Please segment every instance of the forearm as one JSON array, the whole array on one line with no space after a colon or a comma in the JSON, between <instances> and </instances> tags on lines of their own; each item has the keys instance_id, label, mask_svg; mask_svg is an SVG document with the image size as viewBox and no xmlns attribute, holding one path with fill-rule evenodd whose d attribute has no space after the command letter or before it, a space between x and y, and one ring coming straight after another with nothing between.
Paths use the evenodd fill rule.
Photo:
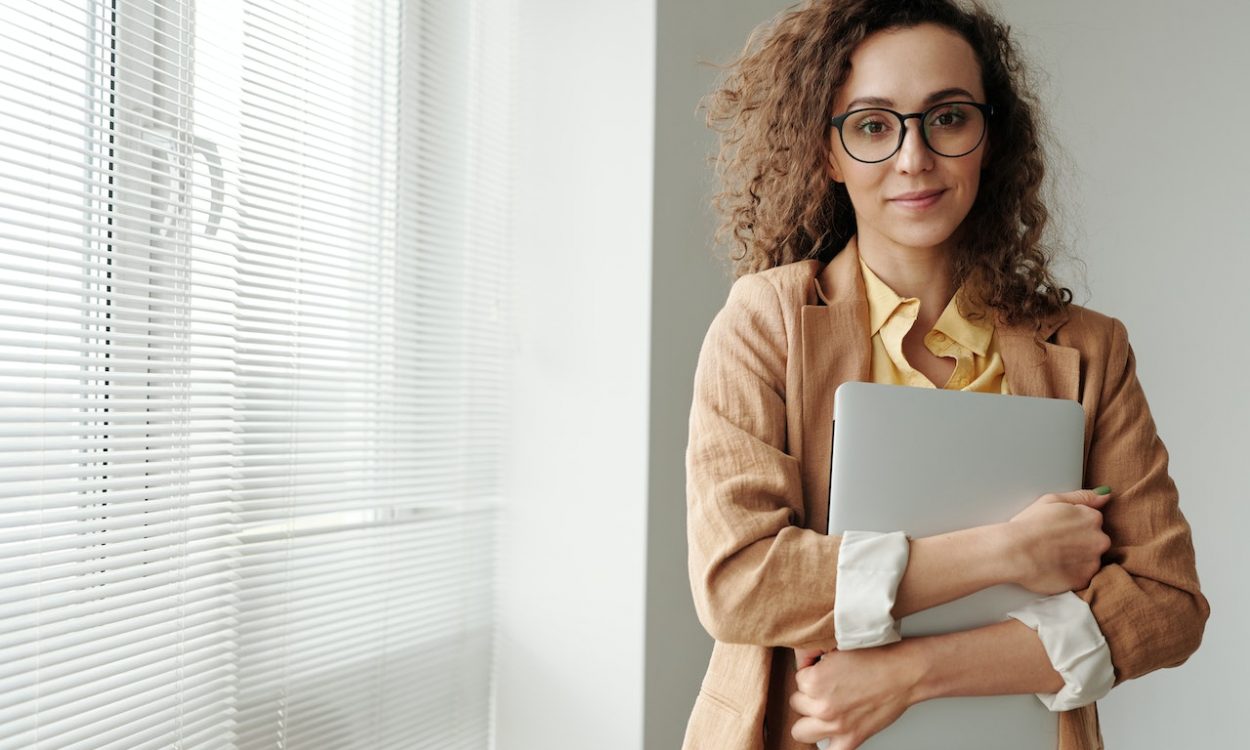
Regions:
<instances>
[{"instance_id":1,"label":"forearm","mask_svg":"<svg viewBox=\"0 0 1250 750\"><path fill-rule=\"evenodd\" d=\"M801 715L790 733L797 741L809 743L831 737L839 747L855 747L896 720L910 706L932 698L1054 692L1063 687L1063 678L1053 669L1039 636L1027 626L1013 620L969 631L907 639L882 647L848 651L835 650L803 665L794 676L798 690L790 696L790 706Z\"/></svg>"},{"instance_id":2,"label":"forearm","mask_svg":"<svg viewBox=\"0 0 1250 750\"><path fill-rule=\"evenodd\" d=\"M1037 632L1015 619L967 631L906 639L898 644L900 655L916 669L912 703L943 697L1041 693L1056 693L1064 687L1064 679L1053 667Z\"/></svg>"},{"instance_id":3,"label":"forearm","mask_svg":"<svg viewBox=\"0 0 1250 750\"><path fill-rule=\"evenodd\" d=\"M892 615L897 619L955 600L992 586L1013 581L1015 577L1003 525L989 525L912 540L907 567L899 584Z\"/></svg>"},{"instance_id":4,"label":"forearm","mask_svg":"<svg viewBox=\"0 0 1250 750\"><path fill-rule=\"evenodd\" d=\"M896 619L945 603L998 584L1016 583L1038 594L1049 595L1083 588L1101 566L1101 557L1111 543L1101 528L1101 510L1111 497L1109 488L1044 494L1010 521L915 540L910 544L909 559L890 613Z\"/></svg>"}]
</instances>

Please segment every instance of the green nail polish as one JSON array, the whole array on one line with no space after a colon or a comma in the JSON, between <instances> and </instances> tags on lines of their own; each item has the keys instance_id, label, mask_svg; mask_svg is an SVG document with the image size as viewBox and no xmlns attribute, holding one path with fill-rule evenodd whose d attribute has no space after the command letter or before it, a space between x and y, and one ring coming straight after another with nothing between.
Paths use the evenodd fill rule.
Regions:
<instances>
[{"instance_id":1,"label":"green nail polish","mask_svg":"<svg viewBox=\"0 0 1250 750\"><path fill-rule=\"evenodd\" d=\"M1100 495L1108 495L1111 491L1110 486L1103 485L1094 489L1095 494Z\"/></svg>"}]
</instances>

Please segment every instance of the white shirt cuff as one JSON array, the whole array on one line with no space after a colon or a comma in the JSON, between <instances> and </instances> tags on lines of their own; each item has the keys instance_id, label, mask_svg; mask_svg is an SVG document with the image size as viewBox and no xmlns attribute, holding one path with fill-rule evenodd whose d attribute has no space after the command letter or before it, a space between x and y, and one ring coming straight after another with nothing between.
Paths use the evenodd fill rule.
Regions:
<instances>
[{"instance_id":1,"label":"white shirt cuff","mask_svg":"<svg viewBox=\"0 0 1250 750\"><path fill-rule=\"evenodd\" d=\"M1054 669L1063 677L1065 685L1058 693L1036 693L1048 710L1056 712L1071 710L1094 702L1107 694L1114 684L1114 670L1106 641L1087 603L1071 591L1037 600L1006 614L1036 630Z\"/></svg>"},{"instance_id":2,"label":"white shirt cuff","mask_svg":"<svg viewBox=\"0 0 1250 750\"><path fill-rule=\"evenodd\" d=\"M876 532L848 531L842 534L836 576L834 611L835 637L838 649L843 651L885 645L900 640L899 624L891 615L900 581L906 569L909 557L909 542L903 532L880 533Z\"/></svg>"}]
</instances>

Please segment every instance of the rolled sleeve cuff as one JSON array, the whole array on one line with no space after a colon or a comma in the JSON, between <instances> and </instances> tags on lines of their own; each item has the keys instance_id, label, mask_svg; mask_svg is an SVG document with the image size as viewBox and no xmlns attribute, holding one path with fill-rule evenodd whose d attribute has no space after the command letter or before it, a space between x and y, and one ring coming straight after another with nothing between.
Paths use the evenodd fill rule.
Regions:
<instances>
[{"instance_id":1,"label":"rolled sleeve cuff","mask_svg":"<svg viewBox=\"0 0 1250 750\"><path fill-rule=\"evenodd\" d=\"M885 645L900 640L899 624L891 615L900 581L906 569L909 557L909 541L903 532L880 533L876 532L846 531L841 538L836 576L834 611L835 636L839 650L851 650Z\"/></svg>"},{"instance_id":2,"label":"rolled sleeve cuff","mask_svg":"<svg viewBox=\"0 0 1250 750\"><path fill-rule=\"evenodd\" d=\"M1087 603L1071 592L1039 599L1008 613L1007 617L1015 619L1036 630L1053 667L1064 679L1064 687L1057 693L1036 693L1037 697L1051 711L1057 712L1071 710L1094 702L1106 695L1114 684L1114 670L1106 641Z\"/></svg>"}]
</instances>

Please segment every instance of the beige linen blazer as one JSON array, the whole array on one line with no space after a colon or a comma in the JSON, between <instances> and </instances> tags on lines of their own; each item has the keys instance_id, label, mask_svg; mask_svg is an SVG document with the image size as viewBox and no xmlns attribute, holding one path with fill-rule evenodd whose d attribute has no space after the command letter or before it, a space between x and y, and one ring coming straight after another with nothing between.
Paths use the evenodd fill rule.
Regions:
<instances>
[{"instance_id":1,"label":"beige linen blazer","mask_svg":"<svg viewBox=\"0 0 1250 750\"><path fill-rule=\"evenodd\" d=\"M802 261L739 278L706 335L697 366L686 457L687 475L689 569L696 612L716 643L688 724L683 750L747 750L808 748L789 737L793 718L785 701L793 686L792 647L834 649L833 609L839 538L825 535L834 391L844 381L870 381L868 308L854 240L830 262ZM1135 373L1135 361L1124 326L1116 319L1073 305L1063 317L1046 322L1037 341L1030 326L996 325L1009 386L1014 394L1078 400L1085 410L1084 487L1110 485L1115 494L1104 510L1104 529L1113 541L1102 568L1079 596L1088 602L1110 648L1117 683L1184 662L1199 645L1210 608L1199 587L1189 526L1178 507L1177 490L1167 471L1168 458ZM1094 704L1060 714L1060 750L1091 750L1102 747Z\"/></svg>"}]
</instances>

